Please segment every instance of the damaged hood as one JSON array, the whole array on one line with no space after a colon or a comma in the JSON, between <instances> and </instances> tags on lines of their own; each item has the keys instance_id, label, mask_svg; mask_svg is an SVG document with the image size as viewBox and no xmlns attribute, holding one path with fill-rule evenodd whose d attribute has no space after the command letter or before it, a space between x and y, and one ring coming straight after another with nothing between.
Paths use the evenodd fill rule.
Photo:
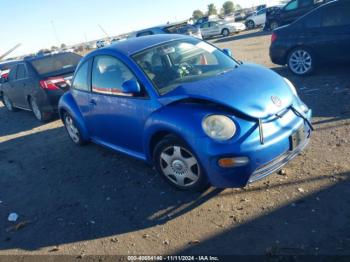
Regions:
<instances>
[{"instance_id":1,"label":"damaged hood","mask_svg":"<svg viewBox=\"0 0 350 262\"><path fill-rule=\"evenodd\" d=\"M243 114L253 118L265 118L278 113L292 104L293 100L293 94L288 85L282 77L271 70L258 65L248 64L244 64L224 74L198 81L183 84L158 99L164 105L184 99L191 98L205 100L229 107Z\"/></svg>"}]
</instances>

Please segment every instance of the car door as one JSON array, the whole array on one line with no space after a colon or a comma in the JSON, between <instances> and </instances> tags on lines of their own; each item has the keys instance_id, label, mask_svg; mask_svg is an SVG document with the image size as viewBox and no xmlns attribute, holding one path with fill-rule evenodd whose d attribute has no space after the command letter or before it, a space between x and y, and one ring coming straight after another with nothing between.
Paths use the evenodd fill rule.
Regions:
<instances>
[{"instance_id":1,"label":"car door","mask_svg":"<svg viewBox=\"0 0 350 262\"><path fill-rule=\"evenodd\" d=\"M122 86L124 82L133 79L137 79L132 71L119 59L113 56L106 55L95 56L92 66L91 85L92 90L90 102L90 114L87 123L88 129L93 140L110 147L135 155L143 155L143 130L147 115L153 110L151 102L146 93L131 95L122 93Z\"/></svg>"},{"instance_id":2,"label":"car door","mask_svg":"<svg viewBox=\"0 0 350 262\"><path fill-rule=\"evenodd\" d=\"M29 107L26 98L26 91L29 79L28 70L25 63L21 63L17 64L16 74L16 78L15 79L11 84L13 88L12 89L12 100L13 104L17 107L28 109Z\"/></svg>"},{"instance_id":3,"label":"car door","mask_svg":"<svg viewBox=\"0 0 350 262\"><path fill-rule=\"evenodd\" d=\"M209 32L210 36L214 36L222 34L221 33L222 28L221 27L219 24L220 23L214 22L209 22Z\"/></svg>"},{"instance_id":4,"label":"car door","mask_svg":"<svg viewBox=\"0 0 350 262\"><path fill-rule=\"evenodd\" d=\"M71 92L73 97L79 108L80 112L82 115L85 121L88 121L88 119L90 111L90 98L91 94L90 83L91 61L91 58L78 67L71 86Z\"/></svg>"},{"instance_id":5,"label":"car door","mask_svg":"<svg viewBox=\"0 0 350 262\"><path fill-rule=\"evenodd\" d=\"M14 99L16 95L16 92L15 87L13 84L16 78L17 70L17 65L13 65L15 66L12 66L7 79L2 85L1 87L3 91L9 98L12 103L14 103Z\"/></svg>"},{"instance_id":6,"label":"car door","mask_svg":"<svg viewBox=\"0 0 350 262\"><path fill-rule=\"evenodd\" d=\"M209 22L204 22L206 23L203 23L200 27L202 35L205 39L205 37L209 37L211 36L210 33Z\"/></svg>"},{"instance_id":7,"label":"car door","mask_svg":"<svg viewBox=\"0 0 350 262\"><path fill-rule=\"evenodd\" d=\"M321 33L323 37L322 45L319 50L324 55L326 59L333 61L350 61L350 54L349 50L350 44L350 2L344 1L330 4L322 9Z\"/></svg>"},{"instance_id":8,"label":"car door","mask_svg":"<svg viewBox=\"0 0 350 262\"><path fill-rule=\"evenodd\" d=\"M255 24L256 25L260 25L265 24L266 20L266 9L261 9L263 10L258 11L255 17L254 16Z\"/></svg>"}]
</instances>

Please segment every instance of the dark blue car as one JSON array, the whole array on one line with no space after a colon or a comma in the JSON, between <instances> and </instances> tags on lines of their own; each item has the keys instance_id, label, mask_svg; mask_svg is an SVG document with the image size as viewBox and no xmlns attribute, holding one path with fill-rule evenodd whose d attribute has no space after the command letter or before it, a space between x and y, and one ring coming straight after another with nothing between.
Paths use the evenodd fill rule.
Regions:
<instances>
[{"instance_id":1,"label":"dark blue car","mask_svg":"<svg viewBox=\"0 0 350 262\"><path fill-rule=\"evenodd\" d=\"M173 185L183 190L199 190L211 185L218 187L243 187L248 183L264 177L276 171L299 153L308 143L312 127L310 122L311 111L300 99L293 84L272 71L261 66L236 62L228 53L198 39L181 35L157 35L140 38L135 38L92 52L82 59L75 73L71 89L60 99L59 112L71 139L77 144L83 144L90 141L127 154L154 164L159 172Z\"/></svg>"}]
</instances>

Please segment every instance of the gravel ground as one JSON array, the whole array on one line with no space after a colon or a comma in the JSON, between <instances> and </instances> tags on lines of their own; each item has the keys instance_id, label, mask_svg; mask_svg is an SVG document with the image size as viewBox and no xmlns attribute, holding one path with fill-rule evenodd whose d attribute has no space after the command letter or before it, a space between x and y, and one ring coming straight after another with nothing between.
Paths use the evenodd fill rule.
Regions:
<instances>
[{"instance_id":1,"label":"gravel ground","mask_svg":"<svg viewBox=\"0 0 350 262\"><path fill-rule=\"evenodd\" d=\"M153 169L142 162L92 144L85 147L73 146L59 120L44 124L38 123L30 112L20 111L10 114L0 103L0 254L65 254L79 256L94 254L218 254L350 254L350 160L350 67L331 65L318 71L315 75L303 78L292 76L285 68L271 64L268 54L270 35L255 30L223 39L212 39L211 42L222 48L232 48L235 58L264 65L291 79L298 87L301 96L314 112L313 122L316 129L309 146L305 152L286 166L284 174L274 174L243 189L209 189L201 194L182 193L172 189L159 177ZM8 222L8 214L15 211L19 216L17 222Z\"/></svg>"}]
</instances>

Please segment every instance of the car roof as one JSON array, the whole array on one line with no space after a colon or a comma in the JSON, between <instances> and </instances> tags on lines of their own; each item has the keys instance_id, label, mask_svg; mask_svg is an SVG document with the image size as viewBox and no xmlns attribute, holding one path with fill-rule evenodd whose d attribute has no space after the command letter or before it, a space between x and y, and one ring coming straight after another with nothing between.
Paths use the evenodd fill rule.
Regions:
<instances>
[{"instance_id":1,"label":"car roof","mask_svg":"<svg viewBox=\"0 0 350 262\"><path fill-rule=\"evenodd\" d=\"M192 39L192 37L184 35L172 34L158 34L154 35L139 37L131 38L116 43L101 49L105 49L116 51L126 56L130 56L141 51L157 45L161 44L175 40L184 39ZM89 53L92 55L99 52L100 49Z\"/></svg>"},{"instance_id":2,"label":"car roof","mask_svg":"<svg viewBox=\"0 0 350 262\"><path fill-rule=\"evenodd\" d=\"M22 61L23 60L7 60L9 61L4 61L0 62L0 69L7 66L11 66L16 64Z\"/></svg>"}]
</instances>

